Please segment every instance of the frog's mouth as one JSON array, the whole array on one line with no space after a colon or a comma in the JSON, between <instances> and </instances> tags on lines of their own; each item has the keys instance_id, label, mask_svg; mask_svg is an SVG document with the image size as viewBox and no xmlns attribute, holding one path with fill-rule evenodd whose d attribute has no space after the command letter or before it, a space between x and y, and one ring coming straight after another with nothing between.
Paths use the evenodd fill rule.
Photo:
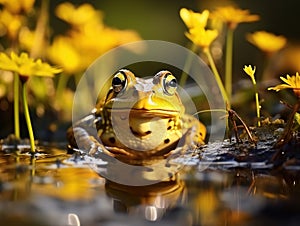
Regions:
<instances>
[{"instance_id":1,"label":"frog's mouth","mask_svg":"<svg viewBox=\"0 0 300 226\"><path fill-rule=\"evenodd\" d=\"M129 118L125 116L134 117L142 117L149 118L158 117L165 118L172 117L176 117L180 115L180 112L173 109L169 110L163 109L150 109L152 110L146 109L128 108L123 108L119 109L113 108L115 109L109 109L107 110L111 113L109 114L116 114L120 115L120 118L123 114L123 118Z\"/></svg>"}]
</instances>

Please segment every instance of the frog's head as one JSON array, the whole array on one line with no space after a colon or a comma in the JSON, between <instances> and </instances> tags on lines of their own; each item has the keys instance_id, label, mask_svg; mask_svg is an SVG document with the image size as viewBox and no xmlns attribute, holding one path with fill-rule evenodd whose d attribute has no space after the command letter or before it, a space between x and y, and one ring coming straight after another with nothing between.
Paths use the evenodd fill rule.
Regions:
<instances>
[{"instance_id":1,"label":"frog's head","mask_svg":"<svg viewBox=\"0 0 300 226\"><path fill-rule=\"evenodd\" d=\"M176 90L177 88L177 80L170 72L165 70L159 72L152 78L148 79L144 79L136 77L134 75L130 70L122 69L115 74L112 80L112 86L107 95L104 105L106 109L112 109L120 111L130 109L132 114L138 114L138 116L150 117L153 116L171 117L180 115L184 113L184 107Z\"/></svg>"},{"instance_id":2,"label":"frog's head","mask_svg":"<svg viewBox=\"0 0 300 226\"><path fill-rule=\"evenodd\" d=\"M171 72L164 70L159 72L152 78L147 79L137 78L130 70L122 69L115 74L112 79L112 85L102 106L102 111L103 123L100 129L100 138L105 145L118 147L127 150L141 151L147 153L158 152L176 144L182 135L180 118L184 113L184 107L177 92L177 83L176 79Z\"/></svg>"}]
</instances>

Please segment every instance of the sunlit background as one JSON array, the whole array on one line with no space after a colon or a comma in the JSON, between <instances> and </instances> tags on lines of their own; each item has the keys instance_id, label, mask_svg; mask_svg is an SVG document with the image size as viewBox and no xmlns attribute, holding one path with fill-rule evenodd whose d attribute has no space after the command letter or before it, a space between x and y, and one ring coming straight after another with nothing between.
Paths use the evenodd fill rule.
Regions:
<instances>
[{"instance_id":1,"label":"sunlit background","mask_svg":"<svg viewBox=\"0 0 300 226\"><path fill-rule=\"evenodd\" d=\"M234 32L233 59L233 91L232 106L244 117L255 117L255 107L251 82L242 70L245 65L255 65L257 78L262 102L262 113L266 116L276 117L283 109L279 106L274 107L274 103L278 103L278 99L274 100L274 93L266 92L267 87L276 83L280 76L300 71L300 46L299 42L300 34L297 16L298 2L290 0L285 1L259 0L248 1L244 0L235 1L223 0L205 0L197 1L187 0L141 1L137 0L123 1L114 0L92 1L71 1L75 8L87 2L92 9L90 13L97 12L94 21L95 25L83 26L79 21L87 15L75 16L77 22L72 18L66 18L65 8L58 9L58 6L67 1L53 1L45 0L36 1L32 7L18 12L13 12L14 16L19 17L16 21L4 15L6 1L2 1L0 36L1 50L8 53L12 50L18 52L25 51L35 58L41 58L56 66L62 67L63 73L53 79L31 78L29 95L34 127L38 128L37 137L45 140L65 140L64 131L70 125L71 117L72 100L76 84L89 64L95 59L111 49L124 43L139 40L162 40L179 44L187 48L191 48L191 41L183 34L188 30L179 15L180 8L187 8L199 13L208 8L211 12L220 6L232 5L239 8L248 10L253 14L260 15L260 20L252 23L241 23ZM2 130L0 136L4 137L13 132L12 103L13 98L12 89L12 76L3 71L0 80L0 93L1 97L0 108ZM285 47L270 57L266 55L246 39L246 35L261 30L285 37L287 41ZM222 77L224 73L224 53L225 37L221 34L211 47L216 64ZM160 64L145 64L133 67L137 76L150 76L162 69ZM99 32L98 29L90 29L94 26L103 26L104 30ZM22 135L26 136L26 129L22 129ZM250 103L253 113L247 109ZM21 113L21 124L25 123ZM253 124L253 120L249 120L249 124ZM76 53L72 48L77 48ZM205 62L205 56L201 56ZM84 35L78 34L83 31ZM180 76L179 71L176 77Z\"/></svg>"}]
</instances>

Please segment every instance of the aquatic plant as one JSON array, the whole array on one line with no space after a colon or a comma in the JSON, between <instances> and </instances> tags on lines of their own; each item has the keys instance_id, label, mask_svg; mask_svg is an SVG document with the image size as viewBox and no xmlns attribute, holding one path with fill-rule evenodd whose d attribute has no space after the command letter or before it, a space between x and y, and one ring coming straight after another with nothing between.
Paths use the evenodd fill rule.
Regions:
<instances>
[{"instance_id":1,"label":"aquatic plant","mask_svg":"<svg viewBox=\"0 0 300 226\"><path fill-rule=\"evenodd\" d=\"M300 98L300 76L298 72L296 72L296 74L291 76L289 75L288 74L286 78L282 77L280 77L281 80L287 84L280 84L274 87L269 87L268 90L274 90L278 92L284 89L292 89L294 93L297 98Z\"/></svg>"},{"instance_id":2,"label":"aquatic plant","mask_svg":"<svg viewBox=\"0 0 300 226\"><path fill-rule=\"evenodd\" d=\"M227 94L222 82L221 78L217 69L210 51L210 46L212 42L216 39L218 35L218 31L215 29L206 29L207 24L207 20L209 16L209 11L205 10L201 13L197 13L192 11L185 8L180 9L180 15L182 19L188 28L188 32L185 33L186 37L190 39L194 44L195 46L199 46L206 55L216 80L221 92L224 101L228 104L230 104Z\"/></svg>"},{"instance_id":3,"label":"aquatic plant","mask_svg":"<svg viewBox=\"0 0 300 226\"><path fill-rule=\"evenodd\" d=\"M244 68L244 72L245 71L247 75L249 75L252 81L254 88L255 94L256 110L257 120L258 120L257 124L260 128L261 125L260 118L260 111L261 107L260 105L258 92L255 76L255 72L256 68L254 65L253 69L251 65L247 66L245 64Z\"/></svg>"},{"instance_id":4,"label":"aquatic plant","mask_svg":"<svg viewBox=\"0 0 300 226\"><path fill-rule=\"evenodd\" d=\"M237 7L229 6L222 7L219 7L212 11L205 9L201 14L185 8L180 9L180 17L188 28L188 32L185 32L186 37L193 43L192 51L196 50L195 46L200 47L203 52L206 56L209 64L212 70L224 100L226 102L228 115L238 115L236 114L232 114L233 110L231 109L232 83L232 73L233 41L234 32L240 23L245 23L254 22L260 20L260 16L255 14L251 14L249 10L243 10ZM288 40L283 36L264 31L258 31L251 34L250 33L246 35L246 40L261 50L266 56L270 56L285 47ZM225 48L225 56L224 61L225 65L224 82L222 80L216 66L210 49L213 42L220 36L224 30L226 39ZM257 121L257 126L261 127L261 107L259 97L256 76L255 77L256 67L245 65L243 69L246 74L250 76L254 88L255 96L256 113ZM287 77L287 79L281 78L286 83L269 89L278 89L294 87L293 90L300 93L299 89L295 88L298 84L298 72L294 78ZM225 29L217 27L214 24L220 24L225 25ZM290 117L294 118L297 112L294 107L294 114ZM237 127L234 121L235 132L237 135ZM247 126L243 121L243 127Z\"/></svg>"},{"instance_id":5,"label":"aquatic plant","mask_svg":"<svg viewBox=\"0 0 300 226\"><path fill-rule=\"evenodd\" d=\"M219 7L215 10L212 12L211 16L213 19L217 19L221 21L225 24L227 28L226 33L225 62L225 89L227 93L229 101L231 100L232 90L232 69L233 47L233 40L234 32L237 27L240 23L250 22L254 22L259 20L260 18L259 16L254 14L250 14L249 10L243 10L239 8L231 6L226 6L222 7Z\"/></svg>"},{"instance_id":6,"label":"aquatic plant","mask_svg":"<svg viewBox=\"0 0 300 226\"><path fill-rule=\"evenodd\" d=\"M298 72L295 73L297 74L291 76L289 75L288 74L286 78L280 76L280 79L286 84L280 84L274 87L269 87L268 90L274 90L278 92L279 91L286 89L292 89L294 94L297 98L297 102L292 106L292 111L290 114L283 133L279 139L278 140L276 145L277 147L282 146L282 145L287 143L292 137L293 130L292 129L294 123L295 117L300 108L300 76Z\"/></svg>"},{"instance_id":7,"label":"aquatic plant","mask_svg":"<svg viewBox=\"0 0 300 226\"><path fill-rule=\"evenodd\" d=\"M21 81L22 99L25 117L28 129L29 136L30 140L31 151L35 153L35 144L34 135L33 131L29 112L26 92L27 84L28 79L33 76L52 77L56 74L61 72L62 70L56 67L52 67L47 63L43 62L39 59L35 60L35 59L29 57L27 53L23 52L18 56L15 52L11 52L10 56L4 53L0 53L0 69L3 70L10 71L15 73L14 80L14 104L15 134L17 138L20 138L19 112L19 104L17 101L19 100L18 95L19 97L19 81Z\"/></svg>"}]
</instances>

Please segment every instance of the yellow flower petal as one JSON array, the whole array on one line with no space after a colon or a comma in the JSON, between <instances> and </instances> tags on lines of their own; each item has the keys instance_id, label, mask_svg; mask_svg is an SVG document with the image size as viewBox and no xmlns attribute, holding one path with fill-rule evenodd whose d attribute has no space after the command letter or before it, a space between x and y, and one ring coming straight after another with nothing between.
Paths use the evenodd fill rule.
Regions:
<instances>
[{"instance_id":1,"label":"yellow flower petal","mask_svg":"<svg viewBox=\"0 0 300 226\"><path fill-rule=\"evenodd\" d=\"M35 32L31 31L28 27L22 27L19 33L19 42L22 48L28 51L30 51L33 47L36 44L34 43L35 37Z\"/></svg>"},{"instance_id":2,"label":"yellow flower petal","mask_svg":"<svg viewBox=\"0 0 300 226\"><path fill-rule=\"evenodd\" d=\"M4 30L0 32L2 32L5 34L6 34L11 38L13 39L17 37L18 32L22 25L24 21L24 17L18 14L14 14L9 11L5 9L1 11L0 12L0 30Z\"/></svg>"},{"instance_id":3,"label":"yellow flower petal","mask_svg":"<svg viewBox=\"0 0 300 226\"><path fill-rule=\"evenodd\" d=\"M17 66L16 62L12 61L5 53L0 53L0 69L10 71L16 71L18 68L18 64Z\"/></svg>"},{"instance_id":4,"label":"yellow flower petal","mask_svg":"<svg viewBox=\"0 0 300 226\"><path fill-rule=\"evenodd\" d=\"M23 11L26 13L30 11L33 7L35 0L0 0L0 4L4 5L5 8L11 12L15 14L18 14Z\"/></svg>"},{"instance_id":5,"label":"yellow flower petal","mask_svg":"<svg viewBox=\"0 0 300 226\"><path fill-rule=\"evenodd\" d=\"M76 7L71 3L70 2L66 2L57 6L55 13L61 19L72 25L80 27L81 26L86 24L87 23L92 22L94 23L95 21L98 22L102 20L102 15L99 11L95 10L93 6L90 4L86 3Z\"/></svg>"},{"instance_id":6,"label":"yellow flower petal","mask_svg":"<svg viewBox=\"0 0 300 226\"><path fill-rule=\"evenodd\" d=\"M68 32L66 36L60 36L55 38L51 46L47 50L47 55L52 62L62 67L67 74L75 74L84 71L94 60L107 51L118 46L128 42L137 41L141 39L139 35L135 32L130 30L120 30L107 27L103 24L101 12L94 9L92 5L88 4L84 4L76 6L70 3L62 3L57 7L56 12L57 16L62 19L71 24L72 28Z\"/></svg>"},{"instance_id":7,"label":"yellow flower petal","mask_svg":"<svg viewBox=\"0 0 300 226\"><path fill-rule=\"evenodd\" d=\"M50 77L54 76L54 74L60 73L61 69L56 68L52 67L48 64L43 62L39 59L36 61L32 58L29 57L27 53L22 52L19 56L13 52L12 51L10 57L8 56L4 53L0 53L0 69L15 72L24 77L37 76L46 76Z\"/></svg>"},{"instance_id":8,"label":"yellow flower petal","mask_svg":"<svg viewBox=\"0 0 300 226\"><path fill-rule=\"evenodd\" d=\"M207 10L205 10L201 13L197 13L192 11L185 8L182 8L180 11L180 16L183 21L189 29L191 28L200 27L205 28L207 24L207 22L209 15L209 11Z\"/></svg>"},{"instance_id":9,"label":"yellow flower petal","mask_svg":"<svg viewBox=\"0 0 300 226\"><path fill-rule=\"evenodd\" d=\"M294 77L289 76L288 74L287 77L288 78L280 77L280 79L286 83L291 86L294 86Z\"/></svg>"},{"instance_id":10,"label":"yellow flower petal","mask_svg":"<svg viewBox=\"0 0 300 226\"><path fill-rule=\"evenodd\" d=\"M290 88L291 88L289 85L285 84L281 84L279 85L278 85L274 87L269 87L268 90L274 90L278 92L279 91L283 89Z\"/></svg>"},{"instance_id":11,"label":"yellow flower petal","mask_svg":"<svg viewBox=\"0 0 300 226\"><path fill-rule=\"evenodd\" d=\"M60 73L62 70L59 68L53 67L48 64L43 62L39 59L38 59L35 64L34 67L35 75L39 76L52 77L56 74Z\"/></svg>"},{"instance_id":12,"label":"yellow flower petal","mask_svg":"<svg viewBox=\"0 0 300 226\"><path fill-rule=\"evenodd\" d=\"M211 17L214 18L219 19L225 23L227 23L231 29L234 29L239 23L248 22L252 22L257 21L260 19L258 15L250 14L249 10L244 10L230 6L226 6L224 7L220 7L216 9L216 10L212 12Z\"/></svg>"},{"instance_id":13,"label":"yellow flower petal","mask_svg":"<svg viewBox=\"0 0 300 226\"><path fill-rule=\"evenodd\" d=\"M245 64L244 69L244 71L252 78L254 78L254 75L255 73L256 68L255 65L253 69L251 65L247 66Z\"/></svg>"},{"instance_id":14,"label":"yellow flower petal","mask_svg":"<svg viewBox=\"0 0 300 226\"><path fill-rule=\"evenodd\" d=\"M286 44L287 41L285 37L283 36L277 36L271 33L264 31L257 31L252 34L248 34L246 35L246 39L252 44L258 48L262 51L268 53L273 53L278 51L283 48Z\"/></svg>"},{"instance_id":15,"label":"yellow flower petal","mask_svg":"<svg viewBox=\"0 0 300 226\"><path fill-rule=\"evenodd\" d=\"M61 36L57 36L54 40L52 44L47 50L47 55L51 62L52 62L62 67L66 73L71 74L77 73L78 72L82 70L81 63L83 60L75 46L73 44L71 39L66 37ZM79 41L77 45L81 45Z\"/></svg>"},{"instance_id":16,"label":"yellow flower petal","mask_svg":"<svg viewBox=\"0 0 300 226\"><path fill-rule=\"evenodd\" d=\"M299 91L300 87L300 76L298 72L296 72L296 74L292 76L287 75L287 77L286 78L282 77L279 78L284 82L288 84L280 84L274 87L269 87L268 90L272 90L279 91L283 89L287 89L288 88L293 89L294 93L297 97L300 97L299 95L300 95Z\"/></svg>"},{"instance_id":17,"label":"yellow flower petal","mask_svg":"<svg viewBox=\"0 0 300 226\"><path fill-rule=\"evenodd\" d=\"M208 48L218 35L218 31L216 30L206 30L203 28L198 27L196 28L190 29L189 32L186 33L186 36L195 44L202 48Z\"/></svg>"}]
</instances>

